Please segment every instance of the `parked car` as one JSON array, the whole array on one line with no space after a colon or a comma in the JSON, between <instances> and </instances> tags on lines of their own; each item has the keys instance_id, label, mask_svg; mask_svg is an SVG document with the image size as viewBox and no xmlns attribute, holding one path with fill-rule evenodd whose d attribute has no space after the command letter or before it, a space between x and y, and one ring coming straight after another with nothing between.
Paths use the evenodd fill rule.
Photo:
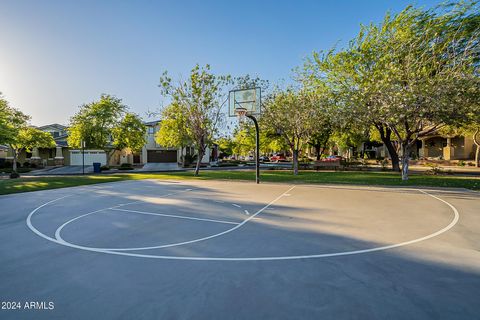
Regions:
<instances>
[{"instance_id":1,"label":"parked car","mask_svg":"<svg viewBox=\"0 0 480 320\"><path fill-rule=\"evenodd\" d=\"M274 154L270 159L271 162L277 162L286 161L286 158L284 154Z\"/></svg>"},{"instance_id":2,"label":"parked car","mask_svg":"<svg viewBox=\"0 0 480 320\"><path fill-rule=\"evenodd\" d=\"M270 162L270 158L267 156L260 156L259 159L261 162Z\"/></svg>"},{"instance_id":3,"label":"parked car","mask_svg":"<svg viewBox=\"0 0 480 320\"><path fill-rule=\"evenodd\" d=\"M331 162L338 161L342 161L343 159L343 157L336 155L331 155L333 156L329 156L323 159L322 161L328 161L326 162L331 161Z\"/></svg>"},{"instance_id":4,"label":"parked car","mask_svg":"<svg viewBox=\"0 0 480 320\"><path fill-rule=\"evenodd\" d=\"M254 156L253 156L249 155L251 156L246 156L245 159L247 161L254 161L255 160Z\"/></svg>"}]
</instances>

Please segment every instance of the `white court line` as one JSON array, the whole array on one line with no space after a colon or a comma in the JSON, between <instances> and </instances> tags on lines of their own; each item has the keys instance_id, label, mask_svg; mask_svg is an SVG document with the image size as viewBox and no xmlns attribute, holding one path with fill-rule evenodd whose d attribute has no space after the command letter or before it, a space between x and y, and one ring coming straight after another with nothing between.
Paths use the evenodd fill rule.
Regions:
<instances>
[{"instance_id":1,"label":"white court line","mask_svg":"<svg viewBox=\"0 0 480 320\"><path fill-rule=\"evenodd\" d=\"M55 238L60 241L64 241L61 237L61 232L64 227L69 224L77 220L93 214L99 212L124 206L137 203L142 202L141 200L137 200L137 201L130 202L116 205L112 207L100 209L93 211L87 213L74 218L66 222L59 227L55 232ZM183 191L173 192L158 196L159 197L165 197L180 193L187 192L182 190Z\"/></svg>"},{"instance_id":2,"label":"white court line","mask_svg":"<svg viewBox=\"0 0 480 320\"><path fill-rule=\"evenodd\" d=\"M237 204L233 203L232 206L234 206L238 208L241 208L241 206Z\"/></svg>"},{"instance_id":3,"label":"white court line","mask_svg":"<svg viewBox=\"0 0 480 320\"><path fill-rule=\"evenodd\" d=\"M289 260L303 259L322 258L360 254L391 249L409 245L430 239L446 232L456 225L459 219L459 212L453 205L446 201L425 191L418 189L412 189L418 191L442 202L451 208L454 214L452 221L445 227L437 231L426 236L401 243L367 249L331 253L306 255L286 256L254 257L237 258L209 257L168 256L141 254L108 250L97 248L84 247L52 238L42 233L33 226L31 222L32 216L41 208L49 204L64 198L64 197L50 201L34 209L28 216L26 220L27 226L37 235L45 239L56 243L62 245L82 250L110 254L127 256L141 258L164 259L171 260L206 261L266 261ZM196 242L214 238L240 228L244 224L284 196L284 194L282 194L240 224L231 229L215 235L198 240L192 242ZM295 188L291 187L287 192ZM192 243L191 241L185 243Z\"/></svg>"},{"instance_id":4,"label":"white court line","mask_svg":"<svg viewBox=\"0 0 480 320\"><path fill-rule=\"evenodd\" d=\"M132 210L113 208L109 210L111 210L127 212L136 213L147 215L161 216L166 217L176 218L183 219L194 220L210 222L226 224L230 224L237 225L240 223L236 222L235 222L220 220L201 218L191 217L187 216L175 215L160 213L155 213L142 211Z\"/></svg>"},{"instance_id":5,"label":"white court line","mask_svg":"<svg viewBox=\"0 0 480 320\"><path fill-rule=\"evenodd\" d=\"M134 251L155 249L159 249L172 247L195 243L207 240L224 235L237 229L242 226L257 215L261 213L271 205L283 197L284 193L288 192L296 187L292 185L292 187L273 200L265 206L256 212L256 213L235 226L222 232L201 238L181 242L162 245L152 246L147 247L127 248L102 248L88 247L75 245L76 247L83 248L87 250L91 249L104 251L108 252L121 251ZM56 236L56 240L60 241L61 244L68 245L72 244L61 238L60 232L62 227L60 227L55 234Z\"/></svg>"},{"instance_id":6,"label":"white court line","mask_svg":"<svg viewBox=\"0 0 480 320\"><path fill-rule=\"evenodd\" d=\"M248 210L244 210L244 211L246 215L250 215L249 211Z\"/></svg>"},{"instance_id":7,"label":"white court line","mask_svg":"<svg viewBox=\"0 0 480 320\"><path fill-rule=\"evenodd\" d=\"M126 252L118 252L121 251L130 251L154 249L166 248L199 242L221 236L238 229L277 201L282 198L284 194L292 190L296 186L292 186L286 191L249 217L234 227L222 232L201 238L182 242L164 245L135 248L103 248L87 247L73 244L66 241L61 237L61 231L69 222L65 223L56 230L55 235L56 238L52 238L42 233L32 225L31 218L36 211L42 207L55 201L51 201L33 210L28 216L26 221L29 228L35 233L41 237L50 241L66 246L83 250L97 252L125 255L134 255ZM88 213L82 216L84 216L92 213ZM72 221L77 218L70 220ZM106 208L106 210L111 208ZM56 200L62 199L60 198Z\"/></svg>"}]
</instances>

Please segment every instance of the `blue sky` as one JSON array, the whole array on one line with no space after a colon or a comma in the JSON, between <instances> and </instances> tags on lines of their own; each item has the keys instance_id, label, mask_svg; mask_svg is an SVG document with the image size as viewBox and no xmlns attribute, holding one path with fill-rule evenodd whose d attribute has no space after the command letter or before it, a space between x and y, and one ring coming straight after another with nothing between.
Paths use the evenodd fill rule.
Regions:
<instances>
[{"instance_id":1,"label":"blue sky","mask_svg":"<svg viewBox=\"0 0 480 320\"><path fill-rule=\"evenodd\" d=\"M274 82L290 79L292 69L302 64L302 60L314 51L325 50L336 44L342 46L355 36L361 23L379 22L388 10L398 12L409 4L430 8L440 1L369 0L357 1L299 1L200 0L130 1L78 1L68 0L48 1L1 0L0 5L0 90L12 105L31 115L33 124L66 123L80 105L97 99L101 93L113 94L121 98L135 112L144 117L147 110L154 110L160 107L163 100L157 87L161 73L166 69L173 77L186 76L195 63L209 63L215 73L238 76L249 73Z\"/></svg>"}]
</instances>

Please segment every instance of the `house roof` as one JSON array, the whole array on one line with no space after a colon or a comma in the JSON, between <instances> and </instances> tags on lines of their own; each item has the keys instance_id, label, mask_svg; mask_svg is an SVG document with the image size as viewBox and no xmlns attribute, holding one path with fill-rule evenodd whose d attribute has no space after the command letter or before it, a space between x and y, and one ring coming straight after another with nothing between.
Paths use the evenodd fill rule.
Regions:
<instances>
[{"instance_id":1,"label":"house roof","mask_svg":"<svg viewBox=\"0 0 480 320\"><path fill-rule=\"evenodd\" d=\"M66 140L55 140L57 146L60 147L68 147L68 144Z\"/></svg>"},{"instance_id":2,"label":"house roof","mask_svg":"<svg viewBox=\"0 0 480 320\"><path fill-rule=\"evenodd\" d=\"M160 124L161 120L156 120L152 121L145 122L143 123L147 126L156 126L159 122Z\"/></svg>"},{"instance_id":3,"label":"house roof","mask_svg":"<svg viewBox=\"0 0 480 320\"><path fill-rule=\"evenodd\" d=\"M51 127L61 130L63 130L67 129L67 127L63 125L55 123L53 124L45 125L37 127L37 129L43 130L44 129Z\"/></svg>"}]
</instances>

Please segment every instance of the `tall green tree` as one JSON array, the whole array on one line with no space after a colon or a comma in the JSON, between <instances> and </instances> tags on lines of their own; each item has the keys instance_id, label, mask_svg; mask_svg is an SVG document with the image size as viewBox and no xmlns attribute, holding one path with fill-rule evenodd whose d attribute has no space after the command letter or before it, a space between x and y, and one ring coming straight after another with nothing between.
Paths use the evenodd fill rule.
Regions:
<instances>
[{"instance_id":1,"label":"tall green tree","mask_svg":"<svg viewBox=\"0 0 480 320\"><path fill-rule=\"evenodd\" d=\"M342 115L366 126L374 125L392 156L396 154L388 142L392 136L398 141L402 155L402 179L408 179L408 168L410 152L417 140L428 135L446 125L458 124L471 107L478 104L479 91L478 76L478 12L472 3L461 3L446 13L435 10L424 11L409 7L397 15L388 15L380 25L363 26L359 34L347 49L336 52L331 52L324 56L314 56L314 68L311 62L307 63L304 76L307 83L319 79L326 80L339 98ZM392 164L396 160L392 157Z\"/></svg>"},{"instance_id":2,"label":"tall green tree","mask_svg":"<svg viewBox=\"0 0 480 320\"><path fill-rule=\"evenodd\" d=\"M155 139L156 143L165 147L180 147L182 150L193 143L186 124L186 118L184 113L182 107L175 103L174 102L161 111L161 116L160 129L156 132ZM183 164L185 165L185 157L182 157Z\"/></svg>"},{"instance_id":3,"label":"tall green tree","mask_svg":"<svg viewBox=\"0 0 480 320\"><path fill-rule=\"evenodd\" d=\"M17 161L19 152L23 149L29 151L36 147L49 147L56 146L50 134L44 132L27 126L30 117L19 110L10 106L7 100L0 96L0 144L8 145L13 155L13 173L10 177L18 177L17 168Z\"/></svg>"},{"instance_id":4,"label":"tall green tree","mask_svg":"<svg viewBox=\"0 0 480 320\"><path fill-rule=\"evenodd\" d=\"M385 122L378 116L381 106L378 99L379 87L377 78L381 76L382 71L378 61L382 46L378 32L380 32L375 25L361 27L359 34L352 40L347 48L337 51L333 49L326 53L314 53L312 58L306 61L300 76L305 86L315 88L329 87L334 98L336 108L331 108L331 119L335 119L336 125L336 131L363 131L367 128L373 126L378 132L380 137L391 157L393 171L400 171L399 158L397 150L392 141L392 131Z\"/></svg>"},{"instance_id":5,"label":"tall green tree","mask_svg":"<svg viewBox=\"0 0 480 320\"><path fill-rule=\"evenodd\" d=\"M82 141L85 141L86 148L96 148L105 150L108 155L108 161L113 155L116 150L121 150L125 148L129 148L133 151L139 151L145 143L146 128L138 116L128 112L128 107L122 103L122 100L110 95L103 94L98 101L82 105L79 110L70 120L68 143L71 147L78 148L82 147Z\"/></svg>"},{"instance_id":6,"label":"tall green tree","mask_svg":"<svg viewBox=\"0 0 480 320\"><path fill-rule=\"evenodd\" d=\"M8 101L2 97L0 92L0 144L7 145L15 141L21 129L27 126L27 122L31 119L28 115L26 115L19 110L10 106Z\"/></svg>"},{"instance_id":7,"label":"tall green tree","mask_svg":"<svg viewBox=\"0 0 480 320\"><path fill-rule=\"evenodd\" d=\"M110 95L102 94L99 100L80 106L79 110L70 120L68 142L69 146L76 148L82 147L82 140L87 148L110 149L112 142L111 138L113 129L118 127L128 108L123 104L121 99L115 97Z\"/></svg>"},{"instance_id":8,"label":"tall green tree","mask_svg":"<svg viewBox=\"0 0 480 320\"><path fill-rule=\"evenodd\" d=\"M177 106L178 110L175 114L181 115L184 122L185 130L185 134L195 147L198 155L195 171L195 175L198 175L202 159L205 154L207 146L212 143L222 118L221 117L221 111L226 95L223 89L231 80L229 76L217 76L211 73L210 66L201 67L197 64L191 71L188 79L177 83L173 83L167 72L162 75L159 86L163 95L171 100L173 104ZM167 113L162 120L176 119L171 116ZM175 130L175 124L171 130Z\"/></svg>"},{"instance_id":9,"label":"tall green tree","mask_svg":"<svg viewBox=\"0 0 480 320\"><path fill-rule=\"evenodd\" d=\"M13 171L16 172L17 170L16 164L19 153L23 150L30 152L35 148L54 148L56 144L51 134L32 127L25 126L19 130L18 134L15 140L9 143L9 146L12 151L14 157L13 166Z\"/></svg>"},{"instance_id":10,"label":"tall green tree","mask_svg":"<svg viewBox=\"0 0 480 320\"><path fill-rule=\"evenodd\" d=\"M411 149L418 139L425 137L446 125L458 125L468 113L472 105L478 105L480 94L480 82L474 61L477 55L479 30L469 33L457 33L458 27L454 27L462 17L455 12L439 16L434 12L430 11L425 12L409 8L390 19L386 19L383 24L384 31L382 58L380 62L383 72L379 79L380 93L378 97L381 107L380 116L394 133L402 149L402 180L408 180L409 157Z\"/></svg>"},{"instance_id":11,"label":"tall green tree","mask_svg":"<svg viewBox=\"0 0 480 320\"><path fill-rule=\"evenodd\" d=\"M298 160L301 149L307 142L314 132L320 112L319 103L311 92L303 91L296 91L292 89L286 89L288 90L275 92L272 97L266 101L261 120L265 126L278 133L285 141L293 155L293 171L294 175L298 175Z\"/></svg>"},{"instance_id":12,"label":"tall green tree","mask_svg":"<svg viewBox=\"0 0 480 320\"><path fill-rule=\"evenodd\" d=\"M112 144L115 149L120 151L127 148L132 151L137 152L142 149L146 142L146 136L145 134L147 129L143 122L139 116L133 113L126 113L125 115L118 125L112 129Z\"/></svg>"}]
</instances>

